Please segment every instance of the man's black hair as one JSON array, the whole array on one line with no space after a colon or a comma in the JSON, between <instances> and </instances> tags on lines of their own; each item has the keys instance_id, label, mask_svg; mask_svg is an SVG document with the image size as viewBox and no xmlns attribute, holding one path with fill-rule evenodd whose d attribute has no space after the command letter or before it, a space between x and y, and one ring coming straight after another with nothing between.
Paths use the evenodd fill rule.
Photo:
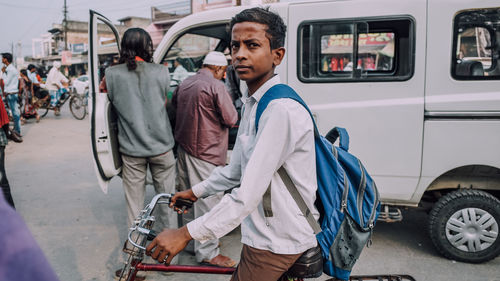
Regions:
<instances>
[{"instance_id":1,"label":"man's black hair","mask_svg":"<svg viewBox=\"0 0 500 281\"><path fill-rule=\"evenodd\" d=\"M286 26L284 23L282 18L277 14L273 12L269 11L269 7L263 8L258 7L254 8L246 9L236 15L231 19L230 26L230 30L231 32L235 24L245 22L253 22L262 24L267 26L266 32L266 36L269 40L271 49L276 49L280 47L284 47L286 32Z\"/></svg>"},{"instance_id":2,"label":"man's black hair","mask_svg":"<svg viewBox=\"0 0 500 281\"><path fill-rule=\"evenodd\" d=\"M2 57L6 59L10 65L11 62L12 64L13 57L11 53L2 53Z\"/></svg>"},{"instance_id":3,"label":"man's black hair","mask_svg":"<svg viewBox=\"0 0 500 281\"><path fill-rule=\"evenodd\" d=\"M30 63L27 67L27 69L31 71L33 69L35 69L36 71L36 69L35 65L31 64Z\"/></svg>"},{"instance_id":4,"label":"man's black hair","mask_svg":"<svg viewBox=\"0 0 500 281\"><path fill-rule=\"evenodd\" d=\"M121 43L121 47L119 63L126 63L129 70L135 70L137 66L135 58L137 56L141 58L147 62L152 62L153 46L152 40L150 36L144 29L140 28L129 28L124 34Z\"/></svg>"}]
</instances>

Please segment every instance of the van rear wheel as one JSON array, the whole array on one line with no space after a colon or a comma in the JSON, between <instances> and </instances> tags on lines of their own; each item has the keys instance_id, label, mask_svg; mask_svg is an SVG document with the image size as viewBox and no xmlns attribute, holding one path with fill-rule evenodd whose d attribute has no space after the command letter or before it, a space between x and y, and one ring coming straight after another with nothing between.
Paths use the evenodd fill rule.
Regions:
<instances>
[{"instance_id":1,"label":"van rear wheel","mask_svg":"<svg viewBox=\"0 0 500 281\"><path fill-rule=\"evenodd\" d=\"M500 201L489 193L478 190L459 190L450 193L440 199L434 206L430 214L429 227L429 232L433 243L439 252L447 258L459 261L471 263L482 263L497 257L500 253L500 237L499 233L500 217Z\"/></svg>"}]
</instances>

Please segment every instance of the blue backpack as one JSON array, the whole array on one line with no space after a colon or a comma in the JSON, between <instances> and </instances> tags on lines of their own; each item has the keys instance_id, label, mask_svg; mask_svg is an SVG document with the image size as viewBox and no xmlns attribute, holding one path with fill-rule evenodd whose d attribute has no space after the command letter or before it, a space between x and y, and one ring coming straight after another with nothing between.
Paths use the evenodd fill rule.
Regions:
<instances>
[{"instance_id":1,"label":"blue backpack","mask_svg":"<svg viewBox=\"0 0 500 281\"><path fill-rule=\"evenodd\" d=\"M283 167L277 171L315 232L323 259L323 272L338 279L345 280L349 279L352 268L359 257L364 246L371 243L371 237L374 225L380 211L379 194L375 183L361 163L357 158L348 152L349 146L349 136L344 128L335 127L324 137L320 135L310 111L305 103L293 89L283 83L274 86L265 93L258 103L255 122L256 130L260 118L269 103L273 100L283 98L290 98L303 105L311 115L314 124L315 136L316 167L318 190L315 204L320 214L319 224L314 218ZM338 148L332 144L340 137ZM266 201L265 195L263 201Z\"/></svg>"}]
</instances>

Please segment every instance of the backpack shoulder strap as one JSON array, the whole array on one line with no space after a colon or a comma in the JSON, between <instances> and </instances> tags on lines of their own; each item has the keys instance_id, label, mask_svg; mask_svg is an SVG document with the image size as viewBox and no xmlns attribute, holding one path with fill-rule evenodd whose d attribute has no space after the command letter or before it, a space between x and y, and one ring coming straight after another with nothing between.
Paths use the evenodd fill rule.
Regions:
<instances>
[{"instance_id":1,"label":"backpack shoulder strap","mask_svg":"<svg viewBox=\"0 0 500 281\"><path fill-rule=\"evenodd\" d=\"M314 119L309 109L305 103L302 99L292 88L287 85L283 84L277 84L269 89L262 97L259 101L257 107L255 121L255 127L257 132L260 118L263 113L271 101L276 99L287 98L294 100L301 104L309 113L313 122L315 130L315 136L319 137L319 133L316 127Z\"/></svg>"},{"instance_id":2,"label":"backpack shoulder strap","mask_svg":"<svg viewBox=\"0 0 500 281\"><path fill-rule=\"evenodd\" d=\"M287 85L283 84L279 84L270 88L263 96L260 100L257 106L255 122L255 127L257 132L260 117L270 102L276 99L287 98L295 100L303 106L309 113L313 122L315 133L315 138L320 136L312 115L309 109L305 103L293 89ZM286 171L283 166L278 169L278 173L287 188L287 189L298 206L304 216L316 235L321 231L321 227L312 214L305 202L303 198L298 191L295 185ZM271 198L270 185L263 197L263 208L266 217L272 217Z\"/></svg>"},{"instance_id":3,"label":"backpack shoulder strap","mask_svg":"<svg viewBox=\"0 0 500 281\"><path fill-rule=\"evenodd\" d=\"M278 169L278 173L280 177L284 183L292 197L298 206L300 210L313 230L315 234L321 233L321 228L318 222L314 217L298 190L286 171L283 166Z\"/></svg>"}]
</instances>

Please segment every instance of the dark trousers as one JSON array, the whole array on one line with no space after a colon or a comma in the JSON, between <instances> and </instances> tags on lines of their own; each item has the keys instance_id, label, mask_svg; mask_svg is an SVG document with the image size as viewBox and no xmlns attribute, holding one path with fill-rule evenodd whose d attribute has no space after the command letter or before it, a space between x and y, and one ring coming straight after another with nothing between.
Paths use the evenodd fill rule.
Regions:
<instances>
[{"instance_id":1,"label":"dark trousers","mask_svg":"<svg viewBox=\"0 0 500 281\"><path fill-rule=\"evenodd\" d=\"M269 251L257 249L243 244L240 261L235 272L234 272L230 281L282 281L287 279L284 275L288 270L303 253L289 255L281 254L276 254Z\"/></svg>"},{"instance_id":2,"label":"dark trousers","mask_svg":"<svg viewBox=\"0 0 500 281\"><path fill-rule=\"evenodd\" d=\"M15 207L11 193L9 182L8 182L5 170L5 146L0 146L0 185L2 189L5 198L9 205L15 208Z\"/></svg>"}]
</instances>

